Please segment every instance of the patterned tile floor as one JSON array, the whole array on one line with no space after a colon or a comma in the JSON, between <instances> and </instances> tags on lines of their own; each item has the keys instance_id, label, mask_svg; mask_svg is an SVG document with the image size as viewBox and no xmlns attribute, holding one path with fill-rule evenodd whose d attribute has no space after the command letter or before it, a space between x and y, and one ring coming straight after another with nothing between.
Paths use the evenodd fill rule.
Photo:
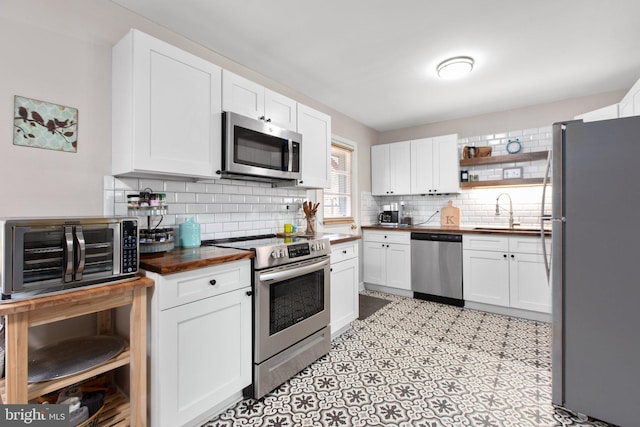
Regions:
<instances>
[{"instance_id":1,"label":"patterned tile floor","mask_svg":"<svg viewBox=\"0 0 640 427\"><path fill-rule=\"evenodd\" d=\"M332 351L258 402L247 398L203 426L209 427L240 426L282 427L307 426L339 427L344 426L497 427L608 426L604 423L592 420L581 420L551 404L551 330L548 324L374 292L365 292L369 295L388 299L393 301L363 321L353 321L353 329L332 341Z\"/></svg>"}]
</instances>

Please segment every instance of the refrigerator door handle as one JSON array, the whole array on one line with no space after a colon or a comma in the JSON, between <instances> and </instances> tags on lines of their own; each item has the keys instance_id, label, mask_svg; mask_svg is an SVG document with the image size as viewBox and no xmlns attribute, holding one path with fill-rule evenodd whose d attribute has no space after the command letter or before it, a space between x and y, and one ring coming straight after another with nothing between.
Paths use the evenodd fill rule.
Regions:
<instances>
[{"instance_id":1,"label":"refrigerator door handle","mask_svg":"<svg viewBox=\"0 0 640 427\"><path fill-rule=\"evenodd\" d=\"M548 286L550 285L550 262L548 258L546 247L545 227L544 229L545 221L551 220L552 216L545 213L545 208L546 192L547 186L549 182L549 173L551 168L552 160L552 151L549 151L547 158L547 160L543 182L541 206L540 225L540 231L542 243L542 247L543 255Z\"/></svg>"}]
</instances>

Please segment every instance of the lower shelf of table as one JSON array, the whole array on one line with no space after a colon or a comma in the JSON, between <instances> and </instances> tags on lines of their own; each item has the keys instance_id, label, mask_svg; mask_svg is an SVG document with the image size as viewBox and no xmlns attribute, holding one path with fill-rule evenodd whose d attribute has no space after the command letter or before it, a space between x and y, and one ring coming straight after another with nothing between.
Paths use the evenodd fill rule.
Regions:
<instances>
[{"instance_id":1,"label":"lower shelf of table","mask_svg":"<svg viewBox=\"0 0 640 427\"><path fill-rule=\"evenodd\" d=\"M28 401L63 388L86 380L93 377L130 363L130 359L131 353L129 347L114 358L98 366L87 371L59 379L49 381L27 384ZM7 402L6 395L5 379L0 379L0 394L3 402Z\"/></svg>"},{"instance_id":2,"label":"lower shelf of table","mask_svg":"<svg viewBox=\"0 0 640 427\"><path fill-rule=\"evenodd\" d=\"M130 416L130 404L129 399L121 392L120 391L107 395L105 399L105 407L101 413L100 413L98 425L100 427L129 427L131 423Z\"/></svg>"}]
</instances>

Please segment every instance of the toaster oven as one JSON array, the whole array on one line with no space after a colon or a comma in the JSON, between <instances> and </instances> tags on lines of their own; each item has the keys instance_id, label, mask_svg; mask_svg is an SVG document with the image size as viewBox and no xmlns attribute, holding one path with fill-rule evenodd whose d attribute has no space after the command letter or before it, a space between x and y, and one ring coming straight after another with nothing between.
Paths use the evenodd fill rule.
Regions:
<instances>
[{"instance_id":1,"label":"toaster oven","mask_svg":"<svg viewBox=\"0 0 640 427\"><path fill-rule=\"evenodd\" d=\"M2 299L9 299L15 294L33 291L46 292L132 277L138 272L139 252L137 218L108 217L80 218L13 218L0 220L0 279L2 291Z\"/></svg>"}]
</instances>

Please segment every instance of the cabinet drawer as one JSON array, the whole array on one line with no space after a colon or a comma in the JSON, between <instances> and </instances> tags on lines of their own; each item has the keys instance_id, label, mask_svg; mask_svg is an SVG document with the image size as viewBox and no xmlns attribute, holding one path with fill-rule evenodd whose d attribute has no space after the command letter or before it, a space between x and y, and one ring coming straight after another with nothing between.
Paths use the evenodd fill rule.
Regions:
<instances>
[{"instance_id":1,"label":"cabinet drawer","mask_svg":"<svg viewBox=\"0 0 640 427\"><path fill-rule=\"evenodd\" d=\"M501 236L484 234L463 234L463 250L476 250L495 251L508 252L509 248L509 238Z\"/></svg>"},{"instance_id":2,"label":"cabinet drawer","mask_svg":"<svg viewBox=\"0 0 640 427\"><path fill-rule=\"evenodd\" d=\"M332 245L331 250L331 264L345 260L354 258L358 256L358 244L350 242L336 245Z\"/></svg>"},{"instance_id":3,"label":"cabinet drawer","mask_svg":"<svg viewBox=\"0 0 640 427\"><path fill-rule=\"evenodd\" d=\"M363 237L364 241L371 242L393 243L406 244L410 244L410 232L384 231L365 231Z\"/></svg>"},{"instance_id":4,"label":"cabinet drawer","mask_svg":"<svg viewBox=\"0 0 640 427\"><path fill-rule=\"evenodd\" d=\"M251 269L249 260L242 260L211 267L207 267L191 271L160 276L162 279L155 285L159 295L159 309L163 310L205 298L230 292L251 285Z\"/></svg>"},{"instance_id":5,"label":"cabinet drawer","mask_svg":"<svg viewBox=\"0 0 640 427\"><path fill-rule=\"evenodd\" d=\"M509 243L509 248L510 252L522 253L541 254L543 253L542 246L542 239L539 237L511 237ZM550 252L551 242L551 236L549 236L545 239L547 254L551 253Z\"/></svg>"}]
</instances>

